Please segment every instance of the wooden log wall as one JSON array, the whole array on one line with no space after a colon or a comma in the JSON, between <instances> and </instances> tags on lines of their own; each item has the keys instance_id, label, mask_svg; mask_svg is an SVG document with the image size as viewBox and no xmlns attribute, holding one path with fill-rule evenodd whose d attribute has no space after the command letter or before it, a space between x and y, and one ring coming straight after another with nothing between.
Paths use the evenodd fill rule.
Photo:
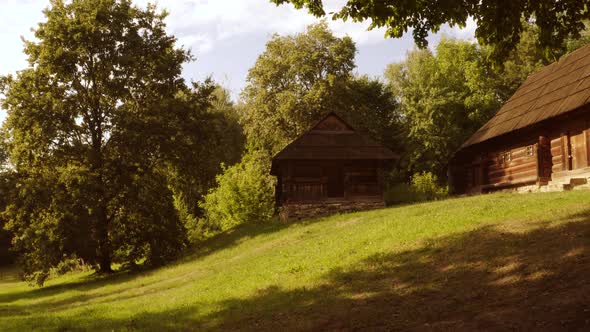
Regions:
<instances>
[{"instance_id":1,"label":"wooden log wall","mask_svg":"<svg viewBox=\"0 0 590 332\"><path fill-rule=\"evenodd\" d=\"M540 185L547 184L551 181L566 180L573 176L582 177L590 177L590 106L575 114L548 121L542 125L527 131L515 132L511 135L471 150L457 159L457 164L453 165L455 172L452 177L458 193L470 193L485 191L490 191L507 186L516 186L536 181ZM484 164L479 164L482 157L489 159ZM484 175L481 181L479 175L482 170Z\"/></svg>"},{"instance_id":2,"label":"wooden log wall","mask_svg":"<svg viewBox=\"0 0 590 332\"><path fill-rule=\"evenodd\" d=\"M284 164L284 172L285 176L281 178L281 191L279 203L286 202L304 202L323 201L329 199L329 195L330 177L334 171L334 167L341 167L341 184L343 187L343 196L339 199L348 200L353 200L359 198L382 198L383 193L381 179L379 175L379 170L384 167L375 161L317 161L315 162L295 162Z\"/></svg>"},{"instance_id":3,"label":"wooden log wall","mask_svg":"<svg viewBox=\"0 0 590 332\"><path fill-rule=\"evenodd\" d=\"M324 199L327 195L327 178L312 179L298 178L289 182L288 193L288 197L292 200L298 201L311 200L320 200Z\"/></svg>"},{"instance_id":4,"label":"wooden log wall","mask_svg":"<svg viewBox=\"0 0 590 332\"><path fill-rule=\"evenodd\" d=\"M345 189L345 197L354 197L377 196L381 195L381 190L376 168L351 167L345 170L345 177L344 181Z\"/></svg>"},{"instance_id":5,"label":"wooden log wall","mask_svg":"<svg viewBox=\"0 0 590 332\"><path fill-rule=\"evenodd\" d=\"M531 144L488 154L487 168L485 173L486 177L484 184L490 186L496 186L509 185L535 181L537 180L539 174L538 153L538 144Z\"/></svg>"}]
</instances>

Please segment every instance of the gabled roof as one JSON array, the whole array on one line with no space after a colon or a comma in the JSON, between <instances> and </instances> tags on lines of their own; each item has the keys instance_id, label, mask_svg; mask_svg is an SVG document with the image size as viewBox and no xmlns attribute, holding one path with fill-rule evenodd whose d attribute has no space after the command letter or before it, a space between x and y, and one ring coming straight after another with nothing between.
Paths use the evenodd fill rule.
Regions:
<instances>
[{"instance_id":1,"label":"gabled roof","mask_svg":"<svg viewBox=\"0 0 590 332\"><path fill-rule=\"evenodd\" d=\"M319 121L308 131L303 134L288 145L273 157L273 163L278 160L309 160L362 159L385 160L397 159L399 157L386 147L365 136L360 134L340 117L336 114L332 112L327 115Z\"/></svg>"},{"instance_id":2,"label":"gabled roof","mask_svg":"<svg viewBox=\"0 0 590 332\"><path fill-rule=\"evenodd\" d=\"M470 138L463 144L463 148L497 137L504 134L524 128L543 121L572 111L590 103L590 44L575 51L529 76L510 99L503 105L496 115L492 118Z\"/></svg>"}]
</instances>

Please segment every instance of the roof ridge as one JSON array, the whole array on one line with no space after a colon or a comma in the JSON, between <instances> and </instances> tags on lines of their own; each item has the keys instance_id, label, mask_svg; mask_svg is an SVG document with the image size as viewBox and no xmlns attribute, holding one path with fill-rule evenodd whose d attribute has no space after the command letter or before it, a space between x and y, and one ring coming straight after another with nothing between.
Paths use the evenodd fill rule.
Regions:
<instances>
[{"instance_id":1,"label":"roof ridge","mask_svg":"<svg viewBox=\"0 0 590 332\"><path fill-rule=\"evenodd\" d=\"M559 63L564 62L576 53L582 50L587 47L590 48L590 44L583 46L569 53L562 55L560 58L553 62L539 69L539 70L528 75L523 84L527 82L528 79L538 75L546 71L544 70L546 69L550 69L556 67L558 67ZM590 56L590 53L589 53L573 61L570 65L583 59L589 56ZM530 84L534 83L543 78L540 78L536 80L529 83ZM548 71L548 75L553 71Z\"/></svg>"},{"instance_id":2,"label":"roof ridge","mask_svg":"<svg viewBox=\"0 0 590 332\"><path fill-rule=\"evenodd\" d=\"M498 136L530 126L534 124L572 111L590 103L590 43L573 51L561 57L556 61L530 75L515 92L490 119L463 144L462 148L488 140Z\"/></svg>"},{"instance_id":3,"label":"roof ridge","mask_svg":"<svg viewBox=\"0 0 590 332\"><path fill-rule=\"evenodd\" d=\"M531 112L539 101L539 99L537 99L533 105L525 112L516 115L512 117L505 120L504 122L520 117L521 117ZM578 79L569 84L569 85L577 83L577 87L581 84L583 80L590 76L590 72L589 74ZM566 100L568 96L554 100L556 101L562 99ZM560 89L558 89L551 91L551 92L559 90ZM489 127L492 128L498 125L496 125ZM523 105L527 103L523 103L518 106ZM545 88L548 85L544 85ZM565 85L562 87L566 87ZM500 125L501 123L497 124Z\"/></svg>"}]
</instances>

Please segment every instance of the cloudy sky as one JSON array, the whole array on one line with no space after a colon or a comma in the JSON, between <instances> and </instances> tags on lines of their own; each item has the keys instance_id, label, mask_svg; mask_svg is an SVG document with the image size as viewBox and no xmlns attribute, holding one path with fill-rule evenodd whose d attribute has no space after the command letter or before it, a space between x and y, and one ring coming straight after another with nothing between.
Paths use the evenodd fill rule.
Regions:
<instances>
[{"instance_id":1,"label":"cloudy sky","mask_svg":"<svg viewBox=\"0 0 590 332\"><path fill-rule=\"evenodd\" d=\"M288 35L303 31L306 26L319 20L303 10L296 10L290 5L275 6L267 0L159 0L159 7L166 8L170 14L166 22L170 33L178 37L180 44L191 49L198 60L185 66L183 74L187 80L201 80L211 75L215 80L230 89L234 98L238 97L240 91L244 85L248 70L254 63L272 34ZM31 28L44 19L42 11L48 4L49 0L0 0L0 43L3 49L0 53L0 75L13 73L27 66L22 50L21 36L30 39L32 35ZM329 25L337 36L349 36L356 42L358 51L356 59L358 73L373 76L380 76L387 64L403 60L407 51L413 48L414 44L410 33L400 39L385 39L383 30L366 31L368 24L336 21L329 20ZM473 39L475 24L471 23L464 29L444 27L438 34L429 36L430 47L434 47L442 35L446 35L466 39ZM346 0L324 0L327 11L337 9ZM144 6L149 0L135 0L137 4ZM6 114L0 109L0 123Z\"/></svg>"}]
</instances>

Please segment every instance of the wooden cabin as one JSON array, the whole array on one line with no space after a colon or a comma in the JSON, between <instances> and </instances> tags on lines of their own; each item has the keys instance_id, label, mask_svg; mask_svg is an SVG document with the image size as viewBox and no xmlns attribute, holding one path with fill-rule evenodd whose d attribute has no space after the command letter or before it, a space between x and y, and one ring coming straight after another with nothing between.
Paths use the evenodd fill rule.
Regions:
<instances>
[{"instance_id":1,"label":"wooden cabin","mask_svg":"<svg viewBox=\"0 0 590 332\"><path fill-rule=\"evenodd\" d=\"M488 122L463 144L450 163L449 174L451 189L456 193L478 193L499 190L526 191L543 191L568 189L578 185L587 185L590 173L590 45L575 51L529 76L514 94Z\"/></svg>"},{"instance_id":2,"label":"wooden cabin","mask_svg":"<svg viewBox=\"0 0 590 332\"><path fill-rule=\"evenodd\" d=\"M330 113L318 122L308 131L292 142L275 156L272 161L271 174L277 177L276 197L277 205L282 207L283 219L298 219L338 212L366 209L384 206L382 175L391 168L393 161L398 157L392 151L355 130L339 116L334 113Z\"/></svg>"}]
</instances>

